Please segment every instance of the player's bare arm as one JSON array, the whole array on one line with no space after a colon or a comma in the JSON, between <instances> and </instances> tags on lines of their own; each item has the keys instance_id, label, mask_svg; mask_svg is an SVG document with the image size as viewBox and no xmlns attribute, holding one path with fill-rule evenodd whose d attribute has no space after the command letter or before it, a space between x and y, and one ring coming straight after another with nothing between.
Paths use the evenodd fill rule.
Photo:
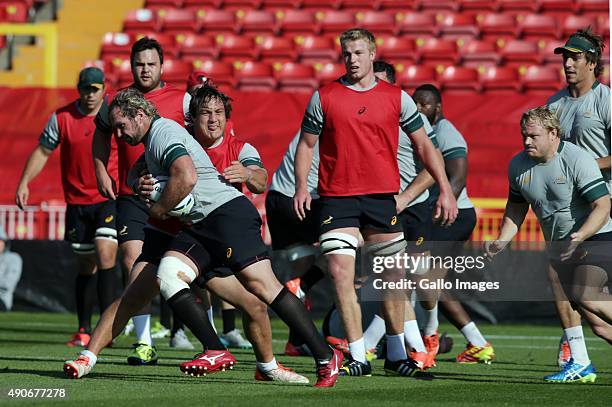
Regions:
<instances>
[{"instance_id":1,"label":"player's bare arm","mask_svg":"<svg viewBox=\"0 0 612 407\"><path fill-rule=\"evenodd\" d=\"M612 168L612 156L605 156L607 157L603 157L596 159L598 166L600 170Z\"/></svg>"},{"instance_id":2,"label":"player's bare arm","mask_svg":"<svg viewBox=\"0 0 612 407\"><path fill-rule=\"evenodd\" d=\"M584 223L579 230L570 235L571 243L565 252L560 255L560 259L563 261L570 259L576 249L582 242L591 237L601 229L606 223L608 221L611 205L608 195L598 198L590 204L592 210Z\"/></svg>"},{"instance_id":3,"label":"player's bare arm","mask_svg":"<svg viewBox=\"0 0 612 407\"><path fill-rule=\"evenodd\" d=\"M529 209L529 204L526 202L514 202L508 201L506 206L501 228L498 237L493 241L485 242L484 248L485 250L485 255L490 259L503 250L510 241L514 238L523 222Z\"/></svg>"},{"instance_id":4,"label":"player's bare arm","mask_svg":"<svg viewBox=\"0 0 612 407\"><path fill-rule=\"evenodd\" d=\"M457 158L453 158L445 161L445 166L447 175L455 198L458 198L462 191L466 186L466 182L468 170L468 165L467 158L463 157L459 157Z\"/></svg>"},{"instance_id":5,"label":"player's bare arm","mask_svg":"<svg viewBox=\"0 0 612 407\"><path fill-rule=\"evenodd\" d=\"M445 172L443 159L427 135L423 127L409 134L415 150L428 171L433 177L440 189L440 195L436 203L434 214L434 218L440 221L441 226L450 226L455 220L458 212L455 198Z\"/></svg>"},{"instance_id":6,"label":"player's bare arm","mask_svg":"<svg viewBox=\"0 0 612 407\"><path fill-rule=\"evenodd\" d=\"M16 203L19 208L23 210L28 201L29 195L29 190L28 183L40 173L46 164L52 152L53 151L41 145L38 145L32 152L29 157L24 168L16 193Z\"/></svg>"},{"instance_id":7,"label":"player's bare arm","mask_svg":"<svg viewBox=\"0 0 612 407\"><path fill-rule=\"evenodd\" d=\"M223 170L223 174L222 174L227 181L231 183L245 183L249 191L253 193L260 194L264 192L267 184L268 175L265 169L256 165L249 165L245 167L238 161L232 161L231 165Z\"/></svg>"},{"instance_id":8,"label":"player's bare arm","mask_svg":"<svg viewBox=\"0 0 612 407\"><path fill-rule=\"evenodd\" d=\"M314 148L318 138L318 136L314 134L301 131L300 140L297 147L295 161L295 169L296 189L294 197L294 209L298 217L302 220L307 216L305 211L311 209L311 196L308 190L307 181L310 170L314 152Z\"/></svg>"},{"instance_id":9,"label":"player's bare arm","mask_svg":"<svg viewBox=\"0 0 612 407\"><path fill-rule=\"evenodd\" d=\"M414 199L418 197L426 190L435 184L435 180L427 170L423 169L418 174L411 184L403 191L399 194L395 196L396 202L396 209L398 214L404 210Z\"/></svg>"},{"instance_id":10,"label":"player's bare arm","mask_svg":"<svg viewBox=\"0 0 612 407\"><path fill-rule=\"evenodd\" d=\"M185 155L176 159L170 167L168 181L159 200L151 206L150 211L151 216L158 218L165 218L167 212L171 210L183 199L191 192L197 181L197 175L195 167L192 160L189 156Z\"/></svg>"},{"instance_id":11,"label":"player's bare arm","mask_svg":"<svg viewBox=\"0 0 612 407\"><path fill-rule=\"evenodd\" d=\"M92 150L95 172L98 183L98 188L102 196L115 200L116 198L116 187L107 170L107 164L109 159L111 147L111 135L106 134L99 129L95 129L92 145Z\"/></svg>"}]
</instances>

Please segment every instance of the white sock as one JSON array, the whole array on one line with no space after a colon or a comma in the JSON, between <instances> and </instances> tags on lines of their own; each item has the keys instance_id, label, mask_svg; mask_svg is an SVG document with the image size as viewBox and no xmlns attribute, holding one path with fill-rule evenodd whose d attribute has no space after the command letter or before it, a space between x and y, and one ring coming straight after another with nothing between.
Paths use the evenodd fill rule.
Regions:
<instances>
[{"instance_id":1,"label":"white sock","mask_svg":"<svg viewBox=\"0 0 612 407\"><path fill-rule=\"evenodd\" d=\"M89 362L91 367L94 367L97 361L97 356L93 353L88 350L84 350L79 354L89 358Z\"/></svg>"},{"instance_id":2,"label":"white sock","mask_svg":"<svg viewBox=\"0 0 612 407\"><path fill-rule=\"evenodd\" d=\"M419 330L418 324L416 320L410 320L404 322L404 336L406 344L409 349L413 349L417 352L427 352Z\"/></svg>"},{"instance_id":3,"label":"white sock","mask_svg":"<svg viewBox=\"0 0 612 407\"><path fill-rule=\"evenodd\" d=\"M216 334L217 332L217 330L215 326L213 310L212 305L207 311L208 318L215 332Z\"/></svg>"},{"instance_id":4,"label":"white sock","mask_svg":"<svg viewBox=\"0 0 612 407\"><path fill-rule=\"evenodd\" d=\"M463 327L460 331L464 336L467 341L472 345L481 347L486 345L487 342L473 321L471 321Z\"/></svg>"},{"instance_id":5,"label":"white sock","mask_svg":"<svg viewBox=\"0 0 612 407\"><path fill-rule=\"evenodd\" d=\"M274 358L269 362L261 362L257 361L256 364L257 368L261 371L265 373L278 368L277 360Z\"/></svg>"},{"instance_id":6,"label":"white sock","mask_svg":"<svg viewBox=\"0 0 612 407\"><path fill-rule=\"evenodd\" d=\"M139 315L132 318L134 324L135 330L136 339L138 343L144 343L152 347L153 342L150 330L150 314L146 314L144 315Z\"/></svg>"},{"instance_id":7,"label":"white sock","mask_svg":"<svg viewBox=\"0 0 612 407\"><path fill-rule=\"evenodd\" d=\"M404 334L391 335L387 334L386 337L387 354L386 358L390 361L395 361L407 359L406 348L404 342Z\"/></svg>"},{"instance_id":8,"label":"white sock","mask_svg":"<svg viewBox=\"0 0 612 407\"><path fill-rule=\"evenodd\" d=\"M353 359L366 364L366 354L364 338L362 337L356 341L349 343L349 349L351 356Z\"/></svg>"},{"instance_id":9,"label":"white sock","mask_svg":"<svg viewBox=\"0 0 612 407\"><path fill-rule=\"evenodd\" d=\"M425 336L429 336L433 335L437 332L439 324L438 317L438 305L436 304L434 308L430 310L423 308L423 311L425 319L423 326L423 332Z\"/></svg>"},{"instance_id":10,"label":"white sock","mask_svg":"<svg viewBox=\"0 0 612 407\"><path fill-rule=\"evenodd\" d=\"M571 355L575 362L582 365L586 365L590 364L590 361L587 350L582 326L579 325L571 328L564 329L565 334L567 338L571 353Z\"/></svg>"},{"instance_id":11,"label":"white sock","mask_svg":"<svg viewBox=\"0 0 612 407\"><path fill-rule=\"evenodd\" d=\"M368 350L375 348L385 334L385 322L383 318L376 314L375 314L372 320L368 326L364 333L365 348Z\"/></svg>"}]
</instances>

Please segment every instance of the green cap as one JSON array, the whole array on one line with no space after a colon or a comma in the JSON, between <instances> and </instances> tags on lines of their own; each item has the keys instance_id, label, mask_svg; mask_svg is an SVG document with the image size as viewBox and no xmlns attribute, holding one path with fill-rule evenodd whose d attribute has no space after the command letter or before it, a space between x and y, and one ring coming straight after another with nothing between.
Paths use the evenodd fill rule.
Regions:
<instances>
[{"instance_id":1,"label":"green cap","mask_svg":"<svg viewBox=\"0 0 612 407\"><path fill-rule=\"evenodd\" d=\"M79 75L79 79L77 87L80 88L94 87L100 89L104 87L104 75L102 71L98 68L94 67L89 67L82 70Z\"/></svg>"},{"instance_id":2,"label":"green cap","mask_svg":"<svg viewBox=\"0 0 612 407\"><path fill-rule=\"evenodd\" d=\"M589 52L590 53L597 53L595 46L587 39L581 36L577 35L571 35L564 46L555 48L554 51L555 54L561 54L565 51L569 51L575 53Z\"/></svg>"}]
</instances>

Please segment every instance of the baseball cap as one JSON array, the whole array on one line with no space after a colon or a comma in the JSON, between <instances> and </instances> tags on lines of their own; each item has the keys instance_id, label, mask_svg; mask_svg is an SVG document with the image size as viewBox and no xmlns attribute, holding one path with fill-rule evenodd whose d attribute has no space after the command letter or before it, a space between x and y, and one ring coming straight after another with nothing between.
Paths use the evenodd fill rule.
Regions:
<instances>
[{"instance_id":1,"label":"baseball cap","mask_svg":"<svg viewBox=\"0 0 612 407\"><path fill-rule=\"evenodd\" d=\"M597 53L595 46L587 39L581 36L577 35L571 35L564 46L555 48L554 51L555 54L562 54L565 50L575 53L589 52L590 53Z\"/></svg>"},{"instance_id":2,"label":"baseball cap","mask_svg":"<svg viewBox=\"0 0 612 407\"><path fill-rule=\"evenodd\" d=\"M196 85L205 84L210 80L210 79L207 74L203 71L193 71L188 78L187 83L187 87L190 88Z\"/></svg>"},{"instance_id":3,"label":"baseball cap","mask_svg":"<svg viewBox=\"0 0 612 407\"><path fill-rule=\"evenodd\" d=\"M94 67L88 67L80 71L79 78L77 87L79 88L94 87L99 89L103 88L104 84L104 75L102 71L98 68Z\"/></svg>"}]
</instances>

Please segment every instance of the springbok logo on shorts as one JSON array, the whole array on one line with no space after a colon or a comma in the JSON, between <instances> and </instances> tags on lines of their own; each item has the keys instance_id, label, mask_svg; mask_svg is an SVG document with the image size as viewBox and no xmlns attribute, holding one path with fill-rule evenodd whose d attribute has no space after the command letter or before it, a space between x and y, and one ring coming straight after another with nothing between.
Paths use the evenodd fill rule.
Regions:
<instances>
[{"instance_id":1,"label":"springbok logo on shorts","mask_svg":"<svg viewBox=\"0 0 612 407\"><path fill-rule=\"evenodd\" d=\"M229 259L232 255L233 251L231 247L229 248L227 248L226 253L226 257Z\"/></svg>"},{"instance_id":2,"label":"springbok logo on shorts","mask_svg":"<svg viewBox=\"0 0 612 407\"><path fill-rule=\"evenodd\" d=\"M327 219L323 220L322 225L327 225L331 224L331 222L333 218L333 216L329 216Z\"/></svg>"},{"instance_id":3,"label":"springbok logo on shorts","mask_svg":"<svg viewBox=\"0 0 612 407\"><path fill-rule=\"evenodd\" d=\"M420 236L416 241L416 245L418 246L422 245L424 241L424 237L422 236Z\"/></svg>"},{"instance_id":4,"label":"springbok logo on shorts","mask_svg":"<svg viewBox=\"0 0 612 407\"><path fill-rule=\"evenodd\" d=\"M110 215L104 219L105 223L109 223L114 219L113 215Z\"/></svg>"},{"instance_id":5,"label":"springbok logo on shorts","mask_svg":"<svg viewBox=\"0 0 612 407\"><path fill-rule=\"evenodd\" d=\"M393 216L390 223L392 225L396 225L397 221L397 216Z\"/></svg>"}]
</instances>

